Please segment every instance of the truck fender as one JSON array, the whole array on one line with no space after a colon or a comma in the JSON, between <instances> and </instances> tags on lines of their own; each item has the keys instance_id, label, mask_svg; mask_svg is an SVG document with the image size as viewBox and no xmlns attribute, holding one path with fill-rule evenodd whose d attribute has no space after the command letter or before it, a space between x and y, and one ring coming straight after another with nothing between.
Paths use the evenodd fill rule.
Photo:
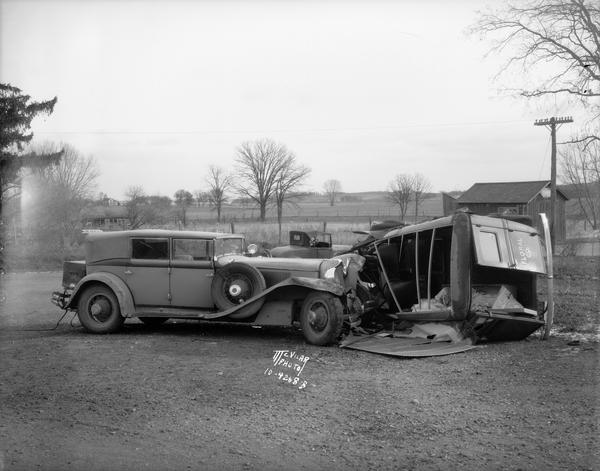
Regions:
<instances>
[{"instance_id":1,"label":"truck fender","mask_svg":"<svg viewBox=\"0 0 600 471\"><path fill-rule=\"evenodd\" d=\"M135 315L135 307L133 297L129 289L123 280L117 276L111 273L101 272L103 273L94 273L87 275L79 281L75 287L68 304L65 308L70 309L77 309L78 298L85 288L91 284L97 283L104 284L113 291L119 303L121 314L124 317L131 317Z\"/></svg>"}]
</instances>

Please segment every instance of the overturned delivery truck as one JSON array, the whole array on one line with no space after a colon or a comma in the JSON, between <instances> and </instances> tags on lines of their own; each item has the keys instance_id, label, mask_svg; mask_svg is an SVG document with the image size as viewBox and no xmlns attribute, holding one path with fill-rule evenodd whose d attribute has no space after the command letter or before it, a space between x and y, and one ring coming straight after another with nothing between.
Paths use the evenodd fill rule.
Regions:
<instances>
[{"instance_id":1,"label":"overturned delivery truck","mask_svg":"<svg viewBox=\"0 0 600 471\"><path fill-rule=\"evenodd\" d=\"M545 326L545 337L549 332L553 314L552 289L552 259L544 241L533 227L506 219L458 212L453 215L393 230L381 238L356 245L352 250L366 258L357 287L357 293L363 308L363 320L380 315L415 323L432 322L449 322L457 324L465 335L477 340L518 340ZM547 244L550 245L547 218L541 215ZM548 279L548 287L537 286L540 275ZM545 301L538 298L538 287L545 291Z\"/></svg>"}]
</instances>

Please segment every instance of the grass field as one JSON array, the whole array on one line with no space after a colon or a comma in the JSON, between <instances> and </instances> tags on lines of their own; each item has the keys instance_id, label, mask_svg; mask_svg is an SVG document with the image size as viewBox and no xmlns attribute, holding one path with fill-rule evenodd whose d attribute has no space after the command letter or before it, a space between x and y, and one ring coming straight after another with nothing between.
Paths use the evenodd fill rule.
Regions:
<instances>
[{"instance_id":1,"label":"grass field","mask_svg":"<svg viewBox=\"0 0 600 471\"><path fill-rule=\"evenodd\" d=\"M559 329L569 332L577 332L598 335L600 334L600 257L554 257L554 295L556 316L555 317L555 324Z\"/></svg>"},{"instance_id":2,"label":"grass field","mask_svg":"<svg viewBox=\"0 0 600 471\"><path fill-rule=\"evenodd\" d=\"M391 203L384 192L354 193L341 201L338 201L331 207L325 197L318 195L310 195L284 206L284 221L298 224L316 222L351 222L368 224L370 220L399 219L398 207ZM245 221L256 220L259 215L258 210L254 207L247 207L237 204L230 204L223 206L222 221ZM418 220L424 220L443 215L442 199L440 194L430 194L418 205ZM215 221L215 212L208 207L189 207L187 215L187 219L192 222L197 221ZM410 203L405 218L407 222L415 222L415 210L414 203ZM268 222L276 221L276 215L275 208L269 208L267 212Z\"/></svg>"},{"instance_id":3,"label":"grass field","mask_svg":"<svg viewBox=\"0 0 600 471\"><path fill-rule=\"evenodd\" d=\"M289 240L289 231L293 230L310 231L314 230L325 231L331 233L334 244L352 244L366 236L354 233L353 231L369 229L369 220L363 222L322 222L318 221L306 222L287 221L282 223L281 245L287 244ZM262 223L251 221L237 221L232 223L214 224L193 223L188 225L185 229L224 232L231 232L232 226L235 233L244 234L249 243L258 243L272 247L279 245L279 230L277 222L268 222Z\"/></svg>"}]
</instances>

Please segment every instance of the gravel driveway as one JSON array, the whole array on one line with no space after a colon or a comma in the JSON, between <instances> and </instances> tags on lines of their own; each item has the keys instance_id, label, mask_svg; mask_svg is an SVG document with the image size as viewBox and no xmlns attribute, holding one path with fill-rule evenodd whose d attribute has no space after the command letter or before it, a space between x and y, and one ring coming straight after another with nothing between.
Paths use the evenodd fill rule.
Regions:
<instances>
[{"instance_id":1,"label":"gravel driveway","mask_svg":"<svg viewBox=\"0 0 600 471\"><path fill-rule=\"evenodd\" d=\"M571 346L570 338L555 336L545 343L535 336L520 342L483 345L471 351L451 356L408 360L331 347L307 345L299 332L289 329L260 329L192 322L170 322L159 328L150 328L134 320L128 321L122 333L105 336L86 334L75 320L70 327L67 317L56 330L34 330L51 328L62 313L49 302L49 293L60 285L60 272L9 274L1 279L6 300L0 305L0 470L239 469L273 470L360 469L600 469L599 414L599 343L584 340ZM272 361L275 350L289 350L308 357L301 375L303 382L295 385L283 380Z\"/></svg>"}]
</instances>

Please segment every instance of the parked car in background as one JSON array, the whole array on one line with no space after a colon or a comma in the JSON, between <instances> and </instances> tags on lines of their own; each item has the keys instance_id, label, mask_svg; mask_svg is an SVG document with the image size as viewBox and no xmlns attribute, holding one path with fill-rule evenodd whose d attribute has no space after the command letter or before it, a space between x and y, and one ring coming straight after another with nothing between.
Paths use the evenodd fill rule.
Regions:
<instances>
[{"instance_id":1,"label":"parked car in background","mask_svg":"<svg viewBox=\"0 0 600 471\"><path fill-rule=\"evenodd\" d=\"M289 245L277 247L270 250L271 256L275 257L296 258L330 258L337 252L346 250L351 246L343 245L333 245L332 240L332 234L318 231L296 231L289 231Z\"/></svg>"},{"instance_id":2,"label":"parked car in background","mask_svg":"<svg viewBox=\"0 0 600 471\"><path fill-rule=\"evenodd\" d=\"M63 309L77 311L80 322L91 333L108 333L118 331L126 318L137 317L147 324L159 324L170 318L178 318L240 322L256 325L291 325L298 322L307 341L319 345L329 344L338 340L344 320L354 308L348 297L354 291L357 271L362 265L362 256L352 255L331 259L296 260L266 257L251 257L243 235L189 231L144 230L91 233L85 237L85 261L65 261L63 269L63 291L53 292L52 301Z\"/></svg>"}]
</instances>

